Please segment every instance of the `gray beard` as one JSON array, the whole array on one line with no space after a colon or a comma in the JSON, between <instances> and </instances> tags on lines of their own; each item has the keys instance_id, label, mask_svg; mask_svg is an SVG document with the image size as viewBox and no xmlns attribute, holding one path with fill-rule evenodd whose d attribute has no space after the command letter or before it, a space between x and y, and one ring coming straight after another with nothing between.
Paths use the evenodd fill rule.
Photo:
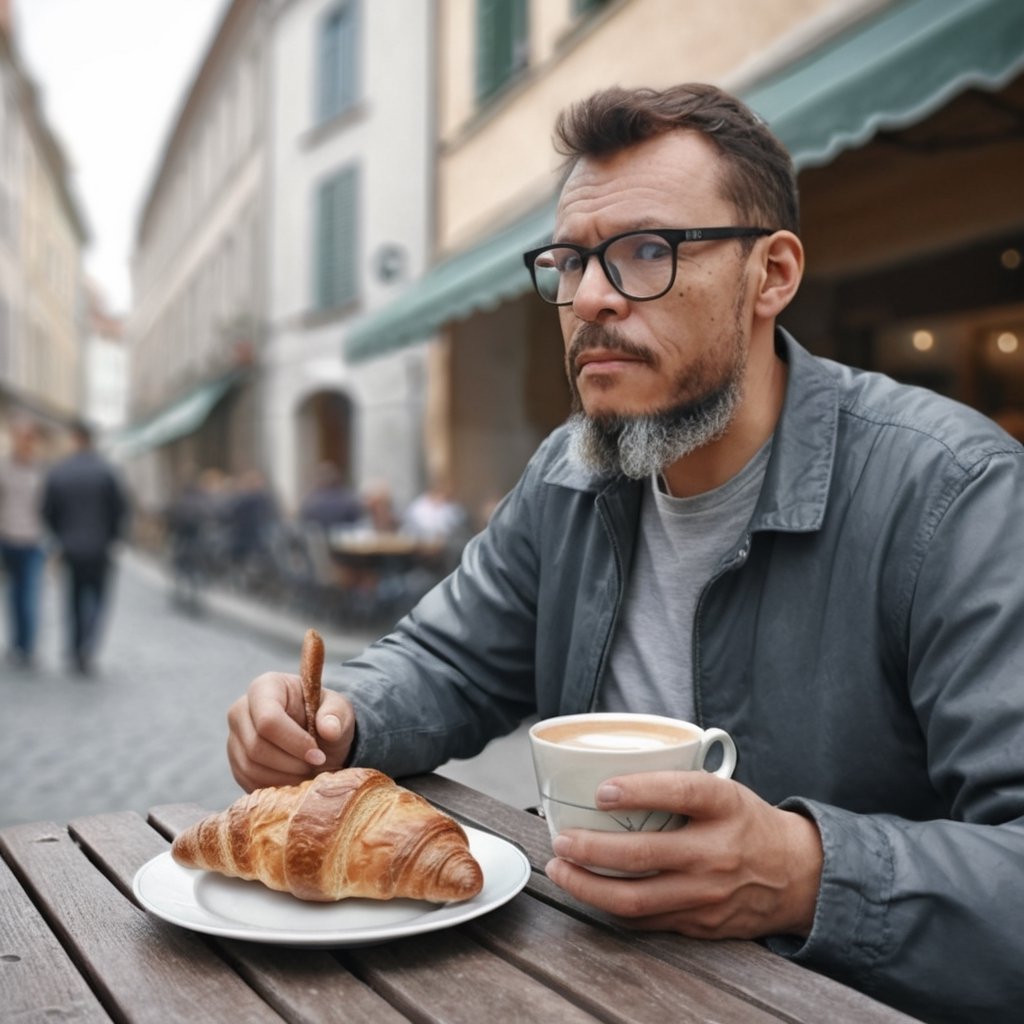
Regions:
<instances>
[{"instance_id":1,"label":"gray beard","mask_svg":"<svg viewBox=\"0 0 1024 1024\"><path fill-rule=\"evenodd\" d=\"M725 434L739 404L742 392L738 373L698 401L685 402L665 410L645 414L592 418L581 412L574 413L569 420L572 451L589 467L603 474L622 474L633 479L642 479L659 472L679 459L720 438Z\"/></svg>"}]
</instances>

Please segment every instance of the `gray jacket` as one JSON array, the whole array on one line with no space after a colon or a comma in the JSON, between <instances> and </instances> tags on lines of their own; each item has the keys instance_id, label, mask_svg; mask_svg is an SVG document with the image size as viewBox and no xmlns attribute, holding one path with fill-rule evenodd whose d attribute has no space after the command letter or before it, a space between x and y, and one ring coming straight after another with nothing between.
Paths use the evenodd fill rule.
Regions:
<instances>
[{"instance_id":1,"label":"gray jacket","mask_svg":"<svg viewBox=\"0 0 1024 1024\"><path fill-rule=\"evenodd\" d=\"M913 1014L932 1021L1017 1021L1024 1003L1024 963L1018 946L1024 917L1024 449L974 411L919 389L813 357L780 330L777 349L789 365L788 387L762 492L748 529L701 595L692 637L681 627L678 645L692 657L698 719L731 731L740 754L735 777L769 801L813 816L822 835L826 860L814 926L808 940L771 939L771 947ZM631 564L641 487L622 478L598 480L571 459L562 429L542 445L487 530L468 545L460 567L386 637L344 668L341 686L357 705L359 737L354 760L400 775L430 769L452 757L468 757L532 712L545 716L591 709L602 680Z\"/></svg>"}]
</instances>

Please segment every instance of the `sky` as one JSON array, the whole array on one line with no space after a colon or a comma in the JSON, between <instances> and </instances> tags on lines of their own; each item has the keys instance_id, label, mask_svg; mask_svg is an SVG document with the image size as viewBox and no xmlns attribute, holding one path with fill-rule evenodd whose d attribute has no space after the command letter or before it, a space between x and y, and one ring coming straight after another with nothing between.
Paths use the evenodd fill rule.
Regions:
<instances>
[{"instance_id":1,"label":"sky","mask_svg":"<svg viewBox=\"0 0 1024 1024\"><path fill-rule=\"evenodd\" d=\"M71 186L92 238L84 254L86 273L94 280L112 313L127 313L131 302L129 263L138 216L175 117L228 0L12 0L17 51L40 90L47 123L60 142L71 168Z\"/></svg>"}]
</instances>

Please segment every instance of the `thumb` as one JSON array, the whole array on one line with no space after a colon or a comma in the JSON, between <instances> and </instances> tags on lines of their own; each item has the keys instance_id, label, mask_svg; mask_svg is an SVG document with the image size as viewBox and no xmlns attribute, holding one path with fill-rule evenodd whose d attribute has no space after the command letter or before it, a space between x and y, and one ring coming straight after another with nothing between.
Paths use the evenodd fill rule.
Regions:
<instances>
[{"instance_id":1,"label":"thumb","mask_svg":"<svg viewBox=\"0 0 1024 1024\"><path fill-rule=\"evenodd\" d=\"M331 768L340 768L348 758L355 737L355 714L352 705L346 698L332 691L323 690L321 704L316 717L316 727L319 749L325 756L324 766Z\"/></svg>"}]
</instances>

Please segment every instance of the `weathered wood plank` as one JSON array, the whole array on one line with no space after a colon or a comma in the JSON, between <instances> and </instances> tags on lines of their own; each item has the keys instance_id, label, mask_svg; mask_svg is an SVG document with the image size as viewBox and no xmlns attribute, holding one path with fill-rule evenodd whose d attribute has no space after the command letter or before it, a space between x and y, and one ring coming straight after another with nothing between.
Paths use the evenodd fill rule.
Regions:
<instances>
[{"instance_id":1,"label":"weathered wood plank","mask_svg":"<svg viewBox=\"0 0 1024 1024\"><path fill-rule=\"evenodd\" d=\"M69 1024L108 1024L111 1020L31 901L6 863L0 858L0 971L0 1012L6 1020L27 1022L60 1020ZM0 850L4 835L0 832Z\"/></svg>"},{"instance_id":2,"label":"weathered wood plank","mask_svg":"<svg viewBox=\"0 0 1024 1024\"><path fill-rule=\"evenodd\" d=\"M171 841L180 832L212 811L190 802L173 804L160 805L149 810L147 817L149 824L157 831Z\"/></svg>"},{"instance_id":3,"label":"weathered wood plank","mask_svg":"<svg viewBox=\"0 0 1024 1024\"><path fill-rule=\"evenodd\" d=\"M623 931L628 942L639 945L656 958L685 969L790 1021L817 1022L844 1014L859 1021L895 1024L909 1020L906 1016L840 983L790 962L755 943L744 941L703 942L669 934ZM569 897L543 875L543 868L552 855L546 823L535 815L508 806L459 783L436 775L427 775L404 779L402 783L469 824L498 833L522 846L535 870L526 891L580 918L614 926L613 919Z\"/></svg>"},{"instance_id":4,"label":"weathered wood plank","mask_svg":"<svg viewBox=\"0 0 1024 1024\"><path fill-rule=\"evenodd\" d=\"M466 926L472 935L488 948L582 1005L596 1015L625 1024L660 1024L665 1021L693 1022L713 1020L722 1024L768 1024L781 1018L687 970L653 958L616 932L576 919L531 897L522 897Z\"/></svg>"},{"instance_id":5,"label":"weathered wood plank","mask_svg":"<svg viewBox=\"0 0 1024 1024\"><path fill-rule=\"evenodd\" d=\"M170 1020L220 1024L224 1021L272 1022L281 1020L197 935L173 927L143 914L94 867L66 831L45 823L13 826L4 832L5 851L34 901L112 1017L138 1024L165 1024Z\"/></svg>"},{"instance_id":6,"label":"weathered wood plank","mask_svg":"<svg viewBox=\"0 0 1024 1024\"><path fill-rule=\"evenodd\" d=\"M340 1005L345 1007L346 1021L368 1024L404 1024L406 1018L393 1009L378 995L344 969L330 952L325 950L276 946L231 940L211 941L239 975L287 1021L314 1021L332 1019ZM72 822L72 830L83 846L122 891L129 893L136 870L151 857L167 849L168 843L136 815L128 813L94 816ZM186 826L206 813L194 805L178 804L171 816ZM178 827L168 825L168 832L175 833Z\"/></svg>"},{"instance_id":7,"label":"weathered wood plank","mask_svg":"<svg viewBox=\"0 0 1024 1024\"><path fill-rule=\"evenodd\" d=\"M563 1024L586 1024L595 1020L592 1015L536 979L468 939L461 927L372 947L346 951L345 960L391 1003L422 1024L478 1024L482 1021L531 1023L553 1021Z\"/></svg>"}]
</instances>

